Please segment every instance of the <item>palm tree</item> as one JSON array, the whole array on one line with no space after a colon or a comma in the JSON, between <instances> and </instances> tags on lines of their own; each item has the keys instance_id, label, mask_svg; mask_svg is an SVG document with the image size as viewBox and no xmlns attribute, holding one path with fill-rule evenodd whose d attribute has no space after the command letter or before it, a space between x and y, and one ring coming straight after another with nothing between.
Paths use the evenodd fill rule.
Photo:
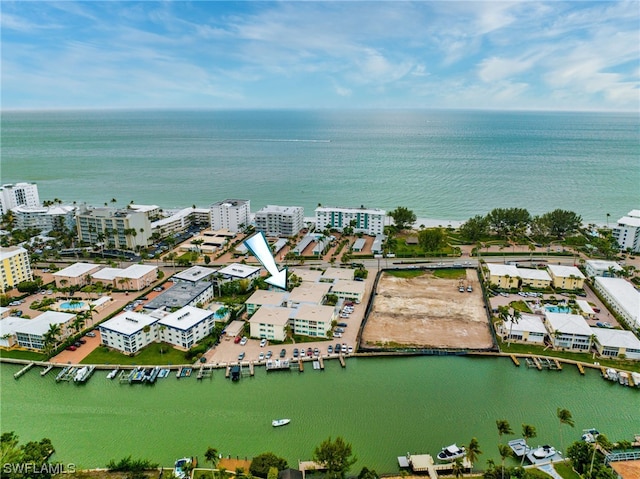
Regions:
<instances>
[{"instance_id":1,"label":"palm tree","mask_svg":"<svg viewBox=\"0 0 640 479\"><path fill-rule=\"evenodd\" d=\"M73 329L78 333L79 333L85 323L85 319L84 315L77 315L73 321L72 324Z\"/></svg>"},{"instance_id":2,"label":"palm tree","mask_svg":"<svg viewBox=\"0 0 640 479\"><path fill-rule=\"evenodd\" d=\"M483 453L479 448L479 444L476 438L473 437L468 446L467 445L466 456L468 460L472 465L478 460L478 456Z\"/></svg>"},{"instance_id":3,"label":"palm tree","mask_svg":"<svg viewBox=\"0 0 640 479\"><path fill-rule=\"evenodd\" d=\"M526 424L522 424L522 432L523 438L524 438L526 442L528 439L534 438L538 435L537 434L535 427L531 425ZM525 454L523 454L522 457L521 463L521 467L522 467L524 460Z\"/></svg>"},{"instance_id":4,"label":"palm tree","mask_svg":"<svg viewBox=\"0 0 640 479\"><path fill-rule=\"evenodd\" d=\"M504 479L504 468L505 470L504 464L505 460L507 457L511 457L513 453L511 449L508 445L500 444L498 446L500 457L501 455L501 467L502 471L501 472L502 479Z\"/></svg>"},{"instance_id":5,"label":"palm tree","mask_svg":"<svg viewBox=\"0 0 640 479\"><path fill-rule=\"evenodd\" d=\"M214 473L214 469L215 469L218 463L219 457L217 449L210 447L208 447L205 453L205 460L211 463L212 467L212 477L215 477Z\"/></svg>"},{"instance_id":6,"label":"palm tree","mask_svg":"<svg viewBox=\"0 0 640 479\"><path fill-rule=\"evenodd\" d=\"M463 474L464 470L464 466L462 460L462 458L457 458L452 465L452 473L456 478L460 478Z\"/></svg>"},{"instance_id":7,"label":"palm tree","mask_svg":"<svg viewBox=\"0 0 640 479\"><path fill-rule=\"evenodd\" d=\"M502 444L502 436L506 434L510 434L509 435L513 434L513 430L512 430L508 421L506 420L496 420L496 424L498 431L498 432L500 439L500 444Z\"/></svg>"},{"instance_id":8,"label":"palm tree","mask_svg":"<svg viewBox=\"0 0 640 479\"><path fill-rule=\"evenodd\" d=\"M562 425L565 424L571 426L569 427L574 427L574 421L571 413L568 409L557 408L557 416L559 420L560 424L561 445L561 449L564 454L564 450L562 434Z\"/></svg>"},{"instance_id":9,"label":"palm tree","mask_svg":"<svg viewBox=\"0 0 640 479\"><path fill-rule=\"evenodd\" d=\"M522 318L521 312L518 310L514 309L510 319L510 324L509 335L508 346L510 346L510 341L512 330L513 324L518 324L520 319Z\"/></svg>"}]
</instances>

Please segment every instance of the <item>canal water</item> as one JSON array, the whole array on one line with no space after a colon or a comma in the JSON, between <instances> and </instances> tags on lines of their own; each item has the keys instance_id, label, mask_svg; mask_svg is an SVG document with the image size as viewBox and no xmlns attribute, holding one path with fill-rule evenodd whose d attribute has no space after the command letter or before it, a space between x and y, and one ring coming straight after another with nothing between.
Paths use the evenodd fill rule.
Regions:
<instances>
[{"instance_id":1,"label":"canal water","mask_svg":"<svg viewBox=\"0 0 640 479\"><path fill-rule=\"evenodd\" d=\"M226 456L251 457L269 450L287 459L295 468L298 460L311 460L314 448L329 437L341 436L351 443L358 460L350 472L357 473L363 465L381 472L397 471L396 457L408 452L437 454L441 447L453 443L466 444L476 436L482 449L481 466L490 458L498 461L496 419L507 419L517 434L504 440L518 437L522 422L536 426L538 437L530 443L560 445L560 426L555 414L558 407L571 410L576 427L561 426L565 446L580 437L582 429L595 427L612 439L629 439L640 430L640 392L603 380L599 372L590 370L582 377L575 367L565 365L564 371L541 371L514 366L509 359L458 357L402 357L398 358L350 358L344 370L337 361L325 361L326 371L312 370L268 373L257 367L255 376L234 383L224 378L224 370L215 371L212 379L176 379L175 373L153 385L123 385L106 379L106 371L97 372L85 385L55 382L56 369L43 378L36 367L16 381L12 378L18 366L1 365L1 431L15 431L23 441L50 437L57 451L52 460L75 463L78 467L104 467L109 460L125 457L146 458L169 467L176 458L191 455L202 457L208 446L215 447ZM271 419L292 418L289 425L273 429Z\"/></svg>"}]
</instances>

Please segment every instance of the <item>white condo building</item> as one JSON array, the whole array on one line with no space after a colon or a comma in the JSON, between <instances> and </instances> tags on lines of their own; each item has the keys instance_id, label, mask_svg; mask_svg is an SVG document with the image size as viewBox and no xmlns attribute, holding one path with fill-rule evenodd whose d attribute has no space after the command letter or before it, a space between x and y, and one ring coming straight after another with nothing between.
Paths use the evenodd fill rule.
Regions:
<instances>
[{"instance_id":1,"label":"white condo building","mask_svg":"<svg viewBox=\"0 0 640 479\"><path fill-rule=\"evenodd\" d=\"M625 216L619 219L616 226L612 227L612 233L622 251L628 249L634 252L640 252L640 210L632 210Z\"/></svg>"},{"instance_id":2,"label":"white condo building","mask_svg":"<svg viewBox=\"0 0 640 479\"><path fill-rule=\"evenodd\" d=\"M250 201L239 199L227 199L223 201L215 203L210 207L211 223L212 230L226 229L232 232L237 233L250 224Z\"/></svg>"},{"instance_id":3,"label":"white condo building","mask_svg":"<svg viewBox=\"0 0 640 479\"><path fill-rule=\"evenodd\" d=\"M11 288L24 281L32 281L33 277L30 264L28 251L24 248L17 246L14 246L0 249L0 273L1 277L0 286L3 293L8 289Z\"/></svg>"},{"instance_id":4,"label":"white condo building","mask_svg":"<svg viewBox=\"0 0 640 479\"><path fill-rule=\"evenodd\" d=\"M353 208L323 207L319 207L315 209L316 228L323 231L326 227L341 230L345 227L349 227L353 221L354 227L354 232L359 233L359 232L374 236L382 234L383 232L386 215L386 211L379 209Z\"/></svg>"},{"instance_id":5,"label":"white condo building","mask_svg":"<svg viewBox=\"0 0 640 479\"><path fill-rule=\"evenodd\" d=\"M22 206L36 207L40 206L40 202L37 185L34 183L18 183L14 184L5 184L0 187L0 214L3 215L15 207Z\"/></svg>"},{"instance_id":6,"label":"white condo building","mask_svg":"<svg viewBox=\"0 0 640 479\"><path fill-rule=\"evenodd\" d=\"M289 237L297 235L300 230L304 227L304 211L303 207L295 206L285 206L267 205L258 211L255 215L255 222L256 230L262 232L267 236L274 236Z\"/></svg>"},{"instance_id":7,"label":"white condo building","mask_svg":"<svg viewBox=\"0 0 640 479\"><path fill-rule=\"evenodd\" d=\"M636 290L632 283L622 278L602 277L596 277L594 284L594 289L599 292L603 298L615 312L624 318L630 328L637 332L640 331L640 291Z\"/></svg>"},{"instance_id":8,"label":"white condo building","mask_svg":"<svg viewBox=\"0 0 640 479\"><path fill-rule=\"evenodd\" d=\"M71 230L75 229L75 218L77 207L68 205L36 206L31 206L21 205L12 209L15 220L15 227L19 229L24 229L33 228L45 232Z\"/></svg>"},{"instance_id":9,"label":"white condo building","mask_svg":"<svg viewBox=\"0 0 640 479\"><path fill-rule=\"evenodd\" d=\"M151 233L151 225L148 211L140 211L132 208L124 209L118 209L105 207L88 210L77 215L76 222L79 240L84 243L94 245L101 242L107 247L133 250L138 246L145 247L150 243Z\"/></svg>"}]
</instances>

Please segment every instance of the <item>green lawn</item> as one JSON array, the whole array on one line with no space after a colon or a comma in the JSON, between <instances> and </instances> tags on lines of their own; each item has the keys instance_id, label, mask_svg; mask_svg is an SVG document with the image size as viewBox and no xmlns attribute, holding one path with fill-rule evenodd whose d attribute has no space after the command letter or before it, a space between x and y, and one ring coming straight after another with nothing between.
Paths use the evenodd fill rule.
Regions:
<instances>
[{"instance_id":1,"label":"green lawn","mask_svg":"<svg viewBox=\"0 0 640 479\"><path fill-rule=\"evenodd\" d=\"M433 273L434 277L445 279L466 279L466 269L453 269L436 269Z\"/></svg>"},{"instance_id":2,"label":"green lawn","mask_svg":"<svg viewBox=\"0 0 640 479\"><path fill-rule=\"evenodd\" d=\"M2 349L4 350L0 350L0 357L7 358L28 360L41 361L45 361L47 357L43 354L31 351L17 350L6 350Z\"/></svg>"},{"instance_id":3,"label":"green lawn","mask_svg":"<svg viewBox=\"0 0 640 479\"><path fill-rule=\"evenodd\" d=\"M396 270L394 271L385 271L385 274L396 277L409 279L421 276L425 274L425 271L421 270Z\"/></svg>"},{"instance_id":4,"label":"green lawn","mask_svg":"<svg viewBox=\"0 0 640 479\"><path fill-rule=\"evenodd\" d=\"M111 364L134 365L157 365L184 364L188 363L184 352L176 349L165 343L151 343L134 357L111 350L101 346L97 348L82 361L83 364ZM160 350L163 345L166 351L161 355Z\"/></svg>"},{"instance_id":5,"label":"green lawn","mask_svg":"<svg viewBox=\"0 0 640 479\"><path fill-rule=\"evenodd\" d=\"M565 479L581 479L581 476L574 471L571 466L570 462L566 461L568 462L563 462L554 464L554 468L558 473L560 475Z\"/></svg>"}]
</instances>

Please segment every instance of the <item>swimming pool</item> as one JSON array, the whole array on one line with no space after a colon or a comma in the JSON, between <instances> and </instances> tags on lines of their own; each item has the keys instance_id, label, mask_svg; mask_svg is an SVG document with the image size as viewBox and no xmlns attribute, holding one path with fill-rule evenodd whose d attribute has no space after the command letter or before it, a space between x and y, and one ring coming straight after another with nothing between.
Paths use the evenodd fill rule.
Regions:
<instances>
[{"instance_id":1,"label":"swimming pool","mask_svg":"<svg viewBox=\"0 0 640 479\"><path fill-rule=\"evenodd\" d=\"M74 302L66 301L61 303L57 306L61 309L66 310L73 310L82 309L85 305L85 303L81 301L77 302Z\"/></svg>"},{"instance_id":2,"label":"swimming pool","mask_svg":"<svg viewBox=\"0 0 640 479\"><path fill-rule=\"evenodd\" d=\"M545 305L545 309L550 312L557 313L569 313L571 312L571 308L564 306Z\"/></svg>"}]
</instances>

